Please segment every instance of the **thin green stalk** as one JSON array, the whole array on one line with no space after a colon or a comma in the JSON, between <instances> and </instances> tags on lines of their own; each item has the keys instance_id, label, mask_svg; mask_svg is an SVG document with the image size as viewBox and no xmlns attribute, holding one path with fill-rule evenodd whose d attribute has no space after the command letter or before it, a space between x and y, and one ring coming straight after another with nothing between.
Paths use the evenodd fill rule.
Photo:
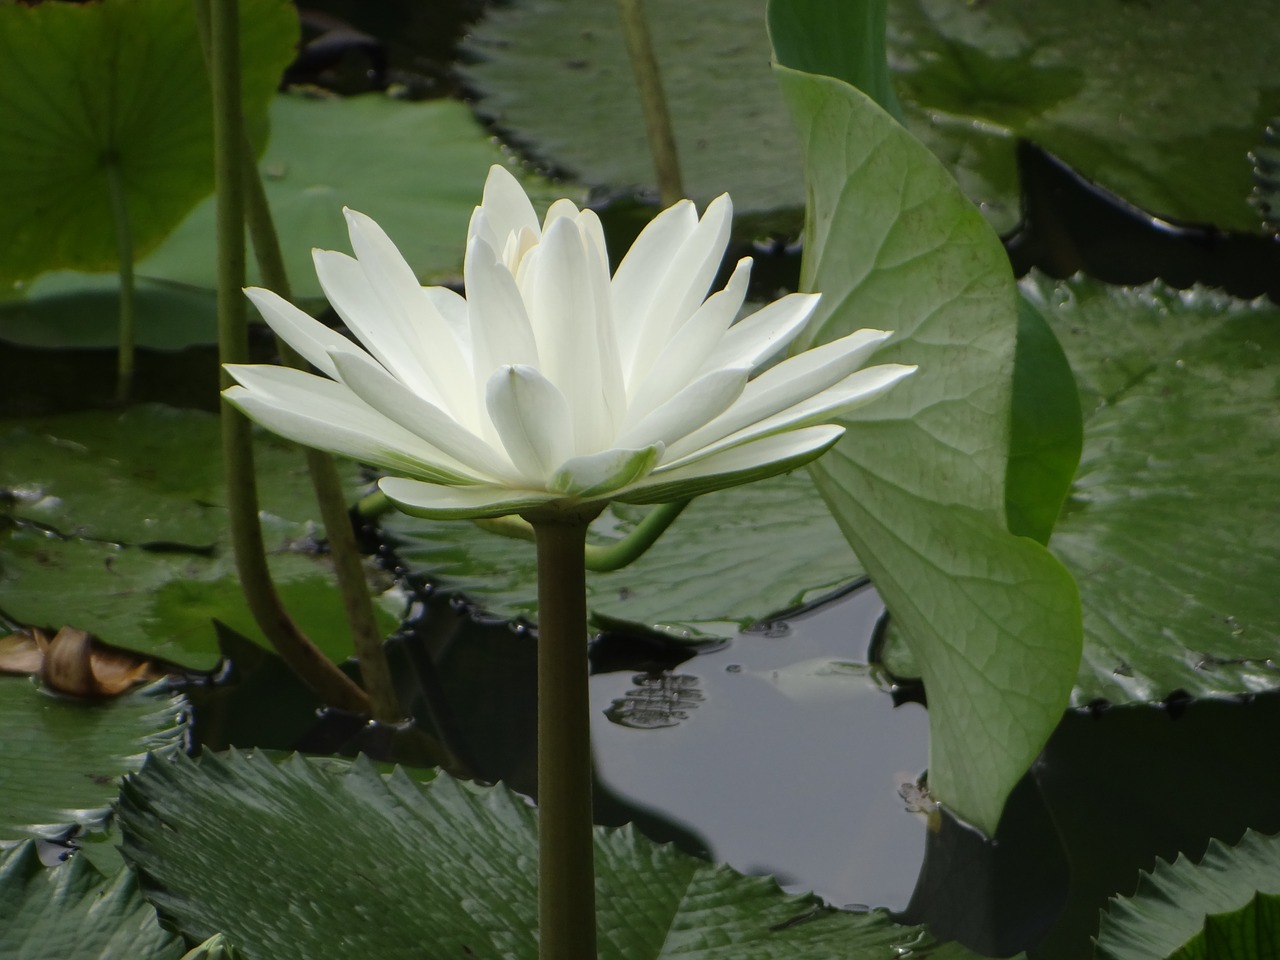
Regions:
<instances>
[{"instance_id":1,"label":"thin green stalk","mask_svg":"<svg viewBox=\"0 0 1280 960\"><path fill-rule=\"evenodd\" d=\"M197 0L197 16L209 25L211 74L214 110L215 176L217 211L218 283L217 304L220 360L224 363L246 362L249 358L245 301L242 292L245 268L243 149L238 40L238 8L235 0ZM225 401L222 406L222 443L230 525L238 573L250 609L258 625L283 659L326 703L355 712L367 713L371 705L363 690L332 664L297 627L285 610L271 580L259 522L250 423ZM231 382L224 369L222 379L224 387Z\"/></svg>"},{"instance_id":2,"label":"thin green stalk","mask_svg":"<svg viewBox=\"0 0 1280 960\"><path fill-rule=\"evenodd\" d=\"M394 511L394 506L386 495L382 493L380 489L376 489L362 498L355 505L355 512L363 519L372 521Z\"/></svg>"},{"instance_id":3,"label":"thin green stalk","mask_svg":"<svg viewBox=\"0 0 1280 960\"><path fill-rule=\"evenodd\" d=\"M655 507L624 537L608 545L585 545L584 560L586 570L593 572L611 572L629 565L645 553L680 514L691 501L685 500L661 504ZM489 532L515 539L532 541L536 539L533 526L521 518L513 516L474 521L476 525Z\"/></svg>"},{"instance_id":4,"label":"thin green stalk","mask_svg":"<svg viewBox=\"0 0 1280 960\"><path fill-rule=\"evenodd\" d=\"M335 462L328 453L304 447L305 456L329 545L346 618L360 664L363 684L370 700L373 719L385 723L398 723L406 716L396 693L345 499ZM243 137L243 173L246 191L248 225L258 266L264 285L286 299L291 299L291 291L273 220L252 148L246 133ZM285 362L298 369L308 369L305 360L277 336L277 346Z\"/></svg>"},{"instance_id":5,"label":"thin green stalk","mask_svg":"<svg viewBox=\"0 0 1280 960\"><path fill-rule=\"evenodd\" d=\"M538 778L539 856L539 960L596 960L592 801L585 572L582 560L589 517L530 517L535 530L538 574Z\"/></svg>"},{"instance_id":6,"label":"thin green stalk","mask_svg":"<svg viewBox=\"0 0 1280 960\"><path fill-rule=\"evenodd\" d=\"M113 219L115 225L120 287L116 401L123 403L129 398L134 371L135 341L135 286L131 224L128 213L127 197L117 157L108 157L105 167Z\"/></svg>"},{"instance_id":7,"label":"thin green stalk","mask_svg":"<svg viewBox=\"0 0 1280 960\"><path fill-rule=\"evenodd\" d=\"M586 569L593 572L609 572L623 568L643 555L689 504L689 499L656 505L624 538L606 546L590 545L586 547L584 556Z\"/></svg>"},{"instance_id":8,"label":"thin green stalk","mask_svg":"<svg viewBox=\"0 0 1280 960\"><path fill-rule=\"evenodd\" d=\"M685 197L674 135L660 72L643 8L643 0L617 0L628 53L639 91L648 141L658 183L661 205L665 208Z\"/></svg>"}]
</instances>

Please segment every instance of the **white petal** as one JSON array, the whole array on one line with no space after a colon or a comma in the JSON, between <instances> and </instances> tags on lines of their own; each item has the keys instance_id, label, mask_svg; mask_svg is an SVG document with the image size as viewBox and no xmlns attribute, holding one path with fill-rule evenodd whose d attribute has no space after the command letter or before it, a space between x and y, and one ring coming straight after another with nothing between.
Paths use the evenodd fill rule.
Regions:
<instances>
[{"instance_id":1,"label":"white petal","mask_svg":"<svg viewBox=\"0 0 1280 960\"><path fill-rule=\"evenodd\" d=\"M362 353L354 350L332 352L331 358L343 382L357 397L387 418L446 453L484 479L510 481L517 477L511 465L503 456L437 406L408 389L381 366Z\"/></svg>"},{"instance_id":2,"label":"white petal","mask_svg":"<svg viewBox=\"0 0 1280 960\"><path fill-rule=\"evenodd\" d=\"M474 375L478 384L483 384L494 371L506 364L538 365L538 350L523 299L512 275L498 260L493 250L483 239L475 238L468 245L464 265L468 312L471 322Z\"/></svg>"},{"instance_id":3,"label":"white petal","mask_svg":"<svg viewBox=\"0 0 1280 960\"><path fill-rule=\"evenodd\" d=\"M563 217L552 223L538 248L524 292L541 360L540 371L559 388L567 401L573 423L574 452L579 455L598 452L611 446L617 421L621 419L619 383L608 384L601 364L617 353L609 349L608 317L599 316L600 299L595 293L607 279L598 276L598 262L585 251L576 223Z\"/></svg>"},{"instance_id":4,"label":"white petal","mask_svg":"<svg viewBox=\"0 0 1280 960\"><path fill-rule=\"evenodd\" d=\"M495 164L490 168L484 188L481 206L487 235L485 239L496 252L501 252L509 236L520 235L523 230L530 230L535 237L540 235L537 217L531 202L518 180L504 167Z\"/></svg>"},{"instance_id":5,"label":"white petal","mask_svg":"<svg viewBox=\"0 0 1280 960\"><path fill-rule=\"evenodd\" d=\"M511 365L494 372L487 382L486 398L489 415L505 448L517 470L531 485L544 486L555 471L573 455L572 425L569 407L564 397L554 384L532 367Z\"/></svg>"},{"instance_id":6,"label":"white petal","mask_svg":"<svg viewBox=\"0 0 1280 960\"><path fill-rule=\"evenodd\" d=\"M712 201L694 231L688 236L670 261L665 275L651 277L656 288L641 323L643 330L642 338L634 346L630 368L623 371L628 385L636 383L647 374L675 330L687 320L704 300L719 268L729 236L732 206L727 193Z\"/></svg>"},{"instance_id":7,"label":"white petal","mask_svg":"<svg viewBox=\"0 0 1280 960\"><path fill-rule=\"evenodd\" d=\"M661 456L662 444L655 444L639 449L616 449L570 460L552 477L549 487L555 492L574 497L597 497L634 483L651 472Z\"/></svg>"},{"instance_id":8,"label":"white petal","mask_svg":"<svg viewBox=\"0 0 1280 960\"><path fill-rule=\"evenodd\" d=\"M450 333L450 325L438 314L404 258L382 229L371 218L345 208L350 238L360 266L381 308L376 324L366 323L370 336L381 336L385 330L389 335L388 345L399 342L409 355L396 361L403 366L412 366L423 371L436 387L450 412L469 423L474 411L475 396L466 360ZM398 368L384 361L384 365L400 376Z\"/></svg>"},{"instance_id":9,"label":"white petal","mask_svg":"<svg viewBox=\"0 0 1280 960\"><path fill-rule=\"evenodd\" d=\"M820 456L836 442L845 431L839 425L821 425L776 435L731 448L692 464L675 467L661 467L632 487L614 494L613 499L635 503L657 503L683 499L761 479L791 470Z\"/></svg>"},{"instance_id":10,"label":"white petal","mask_svg":"<svg viewBox=\"0 0 1280 960\"><path fill-rule=\"evenodd\" d=\"M697 227L698 219L694 205L685 199L660 213L646 225L623 258L612 278L613 312L624 372L630 369L630 362L639 343L646 335L644 321L656 292L656 284L666 275L672 258L681 248L684 241Z\"/></svg>"},{"instance_id":11,"label":"white petal","mask_svg":"<svg viewBox=\"0 0 1280 960\"><path fill-rule=\"evenodd\" d=\"M725 334L741 306L747 290L752 260L744 258L739 263L725 288L708 298L688 321L677 331L655 363L648 376L629 393L628 407L623 429L671 398L678 390L695 379L696 375L732 367L752 368L750 364L720 364L712 368L705 363Z\"/></svg>"},{"instance_id":12,"label":"white petal","mask_svg":"<svg viewBox=\"0 0 1280 960\"><path fill-rule=\"evenodd\" d=\"M394 423L363 403L344 384L280 366L227 365L228 372L242 385L224 390L224 397L254 421L287 439L391 470L446 483L471 483L484 479L448 455Z\"/></svg>"},{"instance_id":13,"label":"white petal","mask_svg":"<svg viewBox=\"0 0 1280 960\"><path fill-rule=\"evenodd\" d=\"M374 357L408 388L457 417L461 413L454 408L458 383L441 383L435 375L436 364L428 354L428 341L435 341L433 347L451 339L447 323L441 320L435 329L418 329L399 318L395 311L387 311L358 261L339 252L315 250L313 258L319 280L330 302L346 324ZM471 388L469 357L465 369L465 384L468 406L474 411L474 398ZM450 382L458 379L462 359L458 356L449 374ZM423 294L422 303L429 306L430 300ZM426 328L431 324L419 324Z\"/></svg>"},{"instance_id":14,"label":"white petal","mask_svg":"<svg viewBox=\"0 0 1280 960\"><path fill-rule=\"evenodd\" d=\"M585 209L578 214L577 221L578 228L588 252L594 254L606 280L610 279L610 268L607 245L602 224L598 216L593 210Z\"/></svg>"},{"instance_id":15,"label":"white petal","mask_svg":"<svg viewBox=\"0 0 1280 960\"><path fill-rule=\"evenodd\" d=\"M668 451L668 458L680 458L783 410L833 385L858 368L891 333L875 330L861 330L847 336L808 350L765 371L749 383L738 401L722 415L673 445Z\"/></svg>"},{"instance_id":16,"label":"white petal","mask_svg":"<svg viewBox=\"0 0 1280 960\"><path fill-rule=\"evenodd\" d=\"M409 514L433 519L478 519L511 515L559 499L559 495L536 491L515 490L505 487L484 485L462 486L445 486L395 477L385 477L378 482L383 493L403 511Z\"/></svg>"},{"instance_id":17,"label":"white petal","mask_svg":"<svg viewBox=\"0 0 1280 960\"><path fill-rule=\"evenodd\" d=\"M715 350L705 361L703 371L728 366L747 366L754 369L782 350L799 334L819 302L820 294L796 294L788 295L743 318L731 326Z\"/></svg>"},{"instance_id":18,"label":"white petal","mask_svg":"<svg viewBox=\"0 0 1280 960\"><path fill-rule=\"evenodd\" d=\"M429 286L423 288L423 294L448 326L460 348L465 353L469 351L471 338L467 300L455 291L443 286Z\"/></svg>"},{"instance_id":19,"label":"white petal","mask_svg":"<svg viewBox=\"0 0 1280 960\"><path fill-rule=\"evenodd\" d=\"M676 466L697 461L721 451L777 433L829 422L876 398L917 369L914 365L884 364L856 371L838 383L777 413L758 421L690 453L669 457L666 466Z\"/></svg>"},{"instance_id":20,"label":"white petal","mask_svg":"<svg viewBox=\"0 0 1280 960\"><path fill-rule=\"evenodd\" d=\"M358 349L354 343L308 315L272 291L261 288L246 288L244 292L261 314L272 330L290 345L312 365L329 376L337 378L328 356L328 350L337 348Z\"/></svg>"},{"instance_id":21,"label":"white petal","mask_svg":"<svg viewBox=\"0 0 1280 960\"><path fill-rule=\"evenodd\" d=\"M579 214L579 209L574 202L566 198L561 198L553 202L547 209L542 225L542 231L544 235L554 221L561 218L567 218L576 221Z\"/></svg>"},{"instance_id":22,"label":"white petal","mask_svg":"<svg viewBox=\"0 0 1280 960\"><path fill-rule=\"evenodd\" d=\"M654 443L672 444L719 416L733 404L743 392L749 373L747 369L729 369L712 372L688 385L674 396L635 424L624 430L614 443L621 447L638 447Z\"/></svg>"}]
</instances>

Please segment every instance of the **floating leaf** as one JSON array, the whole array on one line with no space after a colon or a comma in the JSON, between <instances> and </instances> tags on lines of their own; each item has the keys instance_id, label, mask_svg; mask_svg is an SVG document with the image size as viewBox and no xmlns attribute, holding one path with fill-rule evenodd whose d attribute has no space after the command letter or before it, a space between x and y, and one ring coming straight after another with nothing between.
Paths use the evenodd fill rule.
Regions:
<instances>
[{"instance_id":1,"label":"floating leaf","mask_svg":"<svg viewBox=\"0 0 1280 960\"><path fill-rule=\"evenodd\" d=\"M15 678L0 678L0 759L0 840L29 836L61 838L77 827L100 830L118 790L119 777L140 765L147 750L164 757L179 749L186 734L185 701L159 684L113 700L94 702L58 697L41 691L33 682Z\"/></svg>"},{"instance_id":2,"label":"floating leaf","mask_svg":"<svg viewBox=\"0 0 1280 960\"><path fill-rule=\"evenodd\" d=\"M1280 837L1248 832L1235 848L1214 839L1198 864L1181 855L1171 864L1160 860L1149 874L1143 875L1133 896L1114 898L1102 916L1097 943L1097 960L1262 960L1276 955L1280 921Z\"/></svg>"},{"instance_id":3,"label":"floating leaf","mask_svg":"<svg viewBox=\"0 0 1280 960\"><path fill-rule=\"evenodd\" d=\"M818 487L881 593L920 665L928 694L931 736L929 778L931 793L989 834L994 831L1008 793L1040 751L1067 702L1080 651L1079 600L1069 574L1038 544L1006 530L1006 483L1011 435L1012 377L1018 326L1015 289L1000 242L934 157L867 97L840 81L781 68L777 72L802 134L810 196L802 284L824 295L800 347L870 326L898 331L875 361L915 363L921 368L889 394L848 417L849 432L813 469ZM820 19L795 25L815 34L826 30Z\"/></svg>"},{"instance_id":4,"label":"floating leaf","mask_svg":"<svg viewBox=\"0 0 1280 960\"><path fill-rule=\"evenodd\" d=\"M952 3L941 0L908 0L887 5L889 64L908 127L939 156L996 227L1008 231L1018 221L1018 189L1014 150L1018 136L1037 142L1113 192L1160 215L1255 232L1258 222L1247 201L1252 183L1245 157L1268 119L1280 113L1280 84L1276 84L1272 12L1265 4L1234 0L1209 16L1195 0L1153 6L1096 0L1026 0L1016 3ZM473 32L467 51L479 61L463 69L486 115L531 155L578 174L592 185L614 189L654 183L638 101L614 10L588 0L494 7ZM804 199L797 154L787 128L785 106L762 77L769 53L760 22L760 5L739 0L647 0L648 11L689 191L702 202L728 189L742 210L799 209ZM825 57L823 73L847 80L863 76L877 45L852 24L874 4L848 2L828 5L836 28L807 42L813 57ZM784 51L783 63L810 68L786 57L806 56L799 45ZM798 3L788 18L808 15Z\"/></svg>"},{"instance_id":5,"label":"floating leaf","mask_svg":"<svg viewBox=\"0 0 1280 960\"><path fill-rule=\"evenodd\" d=\"M825 510L806 474L797 473L696 498L642 558L617 572L588 575L589 605L594 616L649 627L675 627L680 632L718 632L717 622L732 621L741 627L834 589L862 575L861 566ZM395 514L384 519L384 528L396 539L399 558L446 589L460 590L492 614L536 620L536 561L532 543L495 536L467 523L426 521ZM599 542L617 541L644 515L645 509L615 503L595 531Z\"/></svg>"},{"instance_id":6,"label":"floating leaf","mask_svg":"<svg viewBox=\"0 0 1280 960\"><path fill-rule=\"evenodd\" d=\"M1006 514L1010 531L1047 544L1063 506L1080 459L1083 428L1075 381L1061 344L1039 312L1023 298L1018 299L1018 332L1013 379L1012 417L1009 458L1006 476Z\"/></svg>"},{"instance_id":7,"label":"floating leaf","mask_svg":"<svg viewBox=\"0 0 1280 960\"><path fill-rule=\"evenodd\" d=\"M530 153L594 186L607 188L652 187L655 181L641 109L615 8L591 0L567 0L557 3L526 3L491 7L464 47L474 63L463 68L464 78L481 96L479 107L510 139L527 147ZM800 157L789 120L766 68L770 55L761 3L649 0L646 9L669 107L686 191L702 205L727 190L732 195L741 228L753 221L751 214L783 213L782 223L794 229L805 199Z\"/></svg>"},{"instance_id":8,"label":"floating leaf","mask_svg":"<svg viewBox=\"0 0 1280 960\"><path fill-rule=\"evenodd\" d=\"M1120 289L1081 279L1059 284L1034 276L1023 282L1023 291L1039 306L1064 346L1078 381L1085 418L1085 443L1080 469L1050 547L1078 577L1084 612L1086 651L1074 698L1080 704L1100 697L1116 702L1163 699L1176 690L1204 697L1268 689L1280 685L1275 643L1280 627L1274 587L1280 576L1280 491L1273 466L1280 449L1276 357L1280 356L1280 309L1265 301L1246 303L1201 288L1179 293L1161 284Z\"/></svg>"},{"instance_id":9,"label":"floating leaf","mask_svg":"<svg viewBox=\"0 0 1280 960\"><path fill-rule=\"evenodd\" d=\"M27 842L0 858L0 954L13 960L39 960L56 957L60 960L179 960L184 950L181 939L159 927L154 909L139 895L135 874L124 868L107 880L92 865L78 856L51 869L42 865L34 844Z\"/></svg>"},{"instance_id":10,"label":"floating leaf","mask_svg":"<svg viewBox=\"0 0 1280 960\"><path fill-rule=\"evenodd\" d=\"M49 626L69 622L113 644L197 668L211 668L218 656L212 622L215 618L247 636L261 638L240 591L228 537L220 460L217 418L204 412L141 405L121 413L101 411L11 422L0 436L0 487L14 497L15 528L0 544L0 609L20 622ZM314 500L302 455L296 449L264 435L257 451L265 541L283 599L315 641L336 661L350 656L350 642L339 596L326 558L318 553L310 510ZM342 466L344 482L351 489L359 484L357 466ZM395 620L383 612L382 625L389 631Z\"/></svg>"},{"instance_id":11,"label":"floating leaf","mask_svg":"<svg viewBox=\"0 0 1280 960\"><path fill-rule=\"evenodd\" d=\"M1243 161L1269 118L1280 112L1273 9L1247 0L1231 0L1208 13L1197 0L1173 0L1154 6L1097 0L1021 0L1015 3L959 4L929 0L906 0L889 4L889 41L896 85L910 128L951 167L967 192L1003 230L1015 225L1018 199L1013 153L1017 137L1034 141L1089 178L1132 203L1161 216L1256 232L1257 220L1248 203L1251 184L1249 165Z\"/></svg>"},{"instance_id":12,"label":"floating leaf","mask_svg":"<svg viewBox=\"0 0 1280 960\"><path fill-rule=\"evenodd\" d=\"M119 337L119 278L116 274L103 275L51 270L26 286L21 297L0 300L0 340L13 344L45 348L94 348L115 347ZM216 343L216 305L213 290L199 289L143 278L135 284L135 345L158 350L176 350L194 344Z\"/></svg>"},{"instance_id":13,"label":"floating leaf","mask_svg":"<svg viewBox=\"0 0 1280 960\"><path fill-rule=\"evenodd\" d=\"M345 770L296 756L280 765L234 752L148 765L125 785L119 813L125 830L125 853L145 877L147 894L162 915L189 937L204 938L218 930L233 940L248 958L363 958L398 954L406 943L427 944L440 956L537 957L536 820L532 807L503 787L474 788L441 774L429 784L414 783L402 770L382 778L368 762L358 761ZM748 878L647 841L631 828L596 833L598 923L601 960L680 957L784 960L836 955L856 960L894 956L894 948L909 948L913 957L960 958L973 956L955 945L939 948L922 928L895 925L884 912L850 913L831 910L811 896L786 896L767 878Z\"/></svg>"},{"instance_id":14,"label":"floating leaf","mask_svg":"<svg viewBox=\"0 0 1280 960\"><path fill-rule=\"evenodd\" d=\"M377 219L424 282L460 274L469 217L481 194L488 167L507 158L461 102L454 101L406 102L372 94L344 99L315 99L294 95L277 96L271 108L271 139L260 166L294 295L302 300L323 298L310 255L313 248L350 250L342 208L347 205ZM204 288L215 286L214 206L211 198L202 203L164 245L138 267L141 276ZM529 176L524 185L539 207L572 191ZM250 257L250 283L261 282Z\"/></svg>"},{"instance_id":15,"label":"floating leaf","mask_svg":"<svg viewBox=\"0 0 1280 960\"><path fill-rule=\"evenodd\" d=\"M91 4L0 4L0 134L7 146L0 154L0 282L21 280L53 267L109 271L117 266L116 229L109 180L117 176L123 189L135 257L152 249L213 186L211 99L192 8L166 0L105 0ZM299 29L292 5L282 0L247 0L242 4L243 94L247 124L259 142L263 139L266 108L283 69L293 57Z\"/></svg>"}]
</instances>

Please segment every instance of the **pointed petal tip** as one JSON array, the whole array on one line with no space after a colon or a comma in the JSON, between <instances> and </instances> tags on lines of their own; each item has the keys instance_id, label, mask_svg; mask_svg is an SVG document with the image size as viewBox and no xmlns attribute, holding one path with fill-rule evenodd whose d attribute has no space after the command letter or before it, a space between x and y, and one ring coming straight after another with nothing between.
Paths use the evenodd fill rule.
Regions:
<instances>
[{"instance_id":1,"label":"pointed petal tip","mask_svg":"<svg viewBox=\"0 0 1280 960\"><path fill-rule=\"evenodd\" d=\"M519 186L519 181L511 171L503 164L495 163L489 167L486 177L486 184L495 180L505 180L513 183Z\"/></svg>"}]
</instances>

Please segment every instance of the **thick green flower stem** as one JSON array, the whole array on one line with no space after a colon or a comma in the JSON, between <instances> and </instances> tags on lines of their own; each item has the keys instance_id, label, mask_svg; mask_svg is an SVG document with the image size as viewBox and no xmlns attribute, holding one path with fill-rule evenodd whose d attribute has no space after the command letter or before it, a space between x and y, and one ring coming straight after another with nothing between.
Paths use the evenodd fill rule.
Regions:
<instances>
[{"instance_id":1,"label":"thick green flower stem","mask_svg":"<svg viewBox=\"0 0 1280 960\"><path fill-rule=\"evenodd\" d=\"M685 197L673 129L659 69L643 8L643 0L617 0L628 53L639 91L650 151L653 157L661 204L664 209Z\"/></svg>"},{"instance_id":2,"label":"thick green flower stem","mask_svg":"<svg viewBox=\"0 0 1280 960\"><path fill-rule=\"evenodd\" d=\"M592 808L585 572L582 557L590 516L529 517L535 531L538 575L538 769L539 863L539 960L596 960L596 945Z\"/></svg>"},{"instance_id":3,"label":"thick green flower stem","mask_svg":"<svg viewBox=\"0 0 1280 960\"><path fill-rule=\"evenodd\" d=\"M328 704L356 712L369 712L369 697L304 636L284 609L272 583L259 523L250 423L225 401L222 406L222 449L226 474L229 519L238 573L250 609L258 625L283 659ZM247 362L248 352L245 301L242 292L245 264L242 124L238 48L238 9L235 0L204 1L208 13L214 110L215 178L217 209L218 289L217 304L220 360L225 363ZM222 373L224 386L231 382L226 372Z\"/></svg>"},{"instance_id":4,"label":"thick green flower stem","mask_svg":"<svg viewBox=\"0 0 1280 960\"><path fill-rule=\"evenodd\" d=\"M127 196L117 158L113 156L104 160L113 218L116 230L119 280L119 316L116 401L123 402L127 400L131 390L134 368L135 316L135 285L131 226L128 214Z\"/></svg>"}]
</instances>

